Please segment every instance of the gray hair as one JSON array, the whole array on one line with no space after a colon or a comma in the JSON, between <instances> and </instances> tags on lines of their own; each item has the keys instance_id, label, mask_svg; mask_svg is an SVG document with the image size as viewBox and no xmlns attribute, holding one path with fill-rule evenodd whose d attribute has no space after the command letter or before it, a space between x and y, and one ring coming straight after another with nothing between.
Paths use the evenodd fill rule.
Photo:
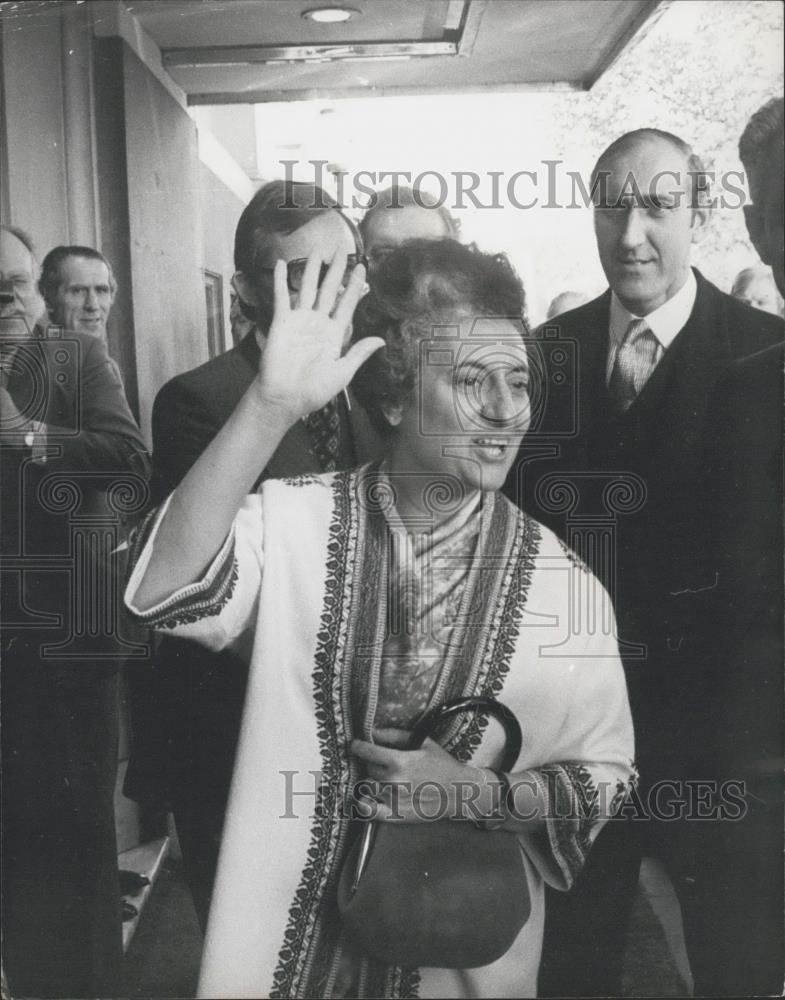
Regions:
<instances>
[{"instance_id":1,"label":"gray hair","mask_svg":"<svg viewBox=\"0 0 785 1000\"><path fill-rule=\"evenodd\" d=\"M38 261L37 254L33 240L30 234L25 230L19 227L8 225L0 225L0 231L4 231L9 233L19 240L23 244L30 254L33 264L33 270L34 276L38 271Z\"/></svg>"},{"instance_id":2,"label":"gray hair","mask_svg":"<svg viewBox=\"0 0 785 1000\"><path fill-rule=\"evenodd\" d=\"M39 282L39 289L48 307L52 304L61 281L61 270L62 264L67 258L74 257L100 261L107 267L109 283L112 294L117 291L117 283L110 262L103 254L91 247L75 245L56 247L47 254L41 265L41 276Z\"/></svg>"}]
</instances>

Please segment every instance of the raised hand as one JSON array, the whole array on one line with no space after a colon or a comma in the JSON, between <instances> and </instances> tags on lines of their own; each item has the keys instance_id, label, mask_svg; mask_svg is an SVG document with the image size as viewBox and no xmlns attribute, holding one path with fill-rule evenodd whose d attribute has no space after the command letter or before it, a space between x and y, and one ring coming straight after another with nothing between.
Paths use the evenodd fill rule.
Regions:
<instances>
[{"instance_id":1,"label":"raised hand","mask_svg":"<svg viewBox=\"0 0 785 1000\"><path fill-rule=\"evenodd\" d=\"M274 315L260 363L258 390L263 401L280 409L290 424L305 415L322 407L348 385L357 370L384 342L380 337L368 338L353 346L346 354L342 354L346 333L364 288L365 268L361 265L355 267L343 295L337 298L346 263L344 255L335 254L321 288L317 284L322 260L313 253L308 260L297 300L292 305L287 287L285 262L278 260L274 270Z\"/></svg>"},{"instance_id":2,"label":"raised hand","mask_svg":"<svg viewBox=\"0 0 785 1000\"><path fill-rule=\"evenodd\" d=\"M241 504L291 426L302 416L323 406L349 383L358 367L385 342L380 338L367 338L342 356L344 336L363 288L364 267L355 268L341 301L336 303L346 258L333 260L320 290L317 286L320 260L312 256L308 260L298 301L290 303L284 262L278 261L275 270L275 310L266 345L261 358L258 375L230 417L177 488L158 532L152 557L135 596L138 609L149 608L176 589L199 580L224 541Z\"/></svg>"}]
</instances>

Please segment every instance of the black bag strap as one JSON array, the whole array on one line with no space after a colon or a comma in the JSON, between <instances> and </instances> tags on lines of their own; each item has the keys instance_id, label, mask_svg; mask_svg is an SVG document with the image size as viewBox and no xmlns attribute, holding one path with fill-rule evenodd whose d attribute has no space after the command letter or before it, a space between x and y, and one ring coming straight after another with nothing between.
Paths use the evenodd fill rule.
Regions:
<instances>
[{"instance_id":1,"label":"black bag strap","mask_svg":"<svg viewBox=\"0 0 785 1000\"><path fill-rule=\"evenodd\" d=\"M492 698L475 696L456 699L430 709L415 725L409 745L410 749L419 749L426 737L430 736L437 726L446 719L457 714L471 710L493 716L504 728L506 740L504 755L498 770L506 773L513 767L519 756L522 744L522 732L517 718L505 705Z\"/></svg>"}]
</instances>

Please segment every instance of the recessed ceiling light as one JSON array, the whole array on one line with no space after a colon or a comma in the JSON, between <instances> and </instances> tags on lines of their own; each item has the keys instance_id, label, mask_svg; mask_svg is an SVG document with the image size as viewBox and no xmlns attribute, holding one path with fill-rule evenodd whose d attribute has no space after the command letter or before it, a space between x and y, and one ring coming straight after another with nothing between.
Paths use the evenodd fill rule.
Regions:
<instances>
[{"instance_id":1,"label":"recessed ceiling light","mask_svg":"<svg viewBox=\"0 0 785 1000\"><path fill-rule=\"evenodd\" d=\"M336 6L310 9L302 12L302 17L318 23L336 23L345 22L361 12L353 8Z\"/></svg>"}]
</instances>

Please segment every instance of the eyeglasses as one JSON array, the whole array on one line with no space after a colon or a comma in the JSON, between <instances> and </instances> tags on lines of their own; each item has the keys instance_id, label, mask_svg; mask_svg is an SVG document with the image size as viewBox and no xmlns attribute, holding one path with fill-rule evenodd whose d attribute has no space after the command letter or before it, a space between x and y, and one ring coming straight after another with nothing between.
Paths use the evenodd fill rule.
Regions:
<instances>
[{"instance_id":1,"label":"eyeglasses","mask_svg":"<svg viewBox=\"0 0 785 1000\"><path fill-rule=\"evenodd\" d=\"M302 286L308 258L297 258L287 262L287 284L290 292L299 292ZM360 264L368 269L368 260L364 254L348 254L346 260L346 266L341 281L342 286L347 284L355 267ZM331 266L327 263L321 263L316 287L321 287ZM262 267L257 270L273 273L274 268Z\"/></svg>"}]
</instances>

